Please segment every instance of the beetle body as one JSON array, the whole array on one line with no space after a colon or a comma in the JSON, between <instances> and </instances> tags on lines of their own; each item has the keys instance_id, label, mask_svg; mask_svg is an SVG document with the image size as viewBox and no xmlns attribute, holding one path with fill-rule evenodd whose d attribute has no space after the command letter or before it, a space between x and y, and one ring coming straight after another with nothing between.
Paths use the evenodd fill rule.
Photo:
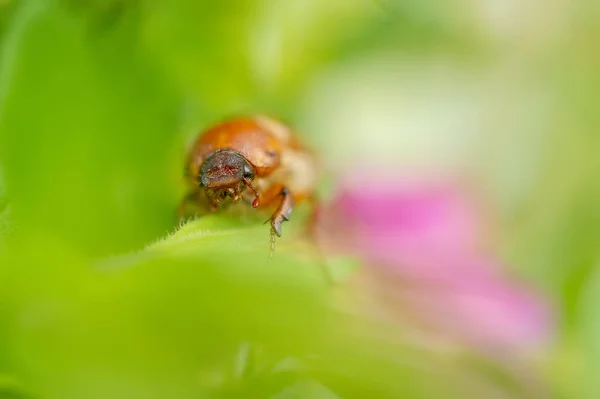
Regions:
<instances>
[{"instance_id":1,"label":"beetle body","mask_svg":"<svg viewBox=\"0 0 600 399\"><path fill-rule=\"evenodd\" d=\"M290 129L280 122L265 116L253 116L225 121L212 127L200 134L194 143L189 154L187 164L187 174L193 189L188 197L198 201L207 200L211 208L214 212L224 200L230 199L234 202L244 201L250 203L255 208L274 209L270 219L272 241L275 236L281 236L281 225L288 219L295 205L308 198L313 198L316 180L316 168L313 154L301 144Z\"/></svg>"}]
</instances>

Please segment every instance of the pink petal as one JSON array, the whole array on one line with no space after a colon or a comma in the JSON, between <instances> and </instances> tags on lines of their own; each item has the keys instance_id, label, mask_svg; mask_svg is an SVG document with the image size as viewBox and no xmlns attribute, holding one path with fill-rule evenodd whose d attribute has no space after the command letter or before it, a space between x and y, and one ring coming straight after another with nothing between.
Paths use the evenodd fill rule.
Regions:
<instances>
[{"instance_id":1,"label":"pink petal","mask_svg":"<svg viewBox=\"0 0 600 399\"><path fill-rule=\"evenodd\" d=\"M483 350L501 350L531 348L548 337L552 324L552 313L542 299L514 281L502 275L503 266L482 252L481 242L485 227L475 201L456 185L436 182L415 184L390 180L380 181L366 175L359 179L353 174L351 183L345 185L334 202L323 214L320 223L320 238L326 246L337 251L352 252L362 256L374 280L373 293L380 296L384 306L403 309L442 334Z\"/></svg>"}]
</instances>

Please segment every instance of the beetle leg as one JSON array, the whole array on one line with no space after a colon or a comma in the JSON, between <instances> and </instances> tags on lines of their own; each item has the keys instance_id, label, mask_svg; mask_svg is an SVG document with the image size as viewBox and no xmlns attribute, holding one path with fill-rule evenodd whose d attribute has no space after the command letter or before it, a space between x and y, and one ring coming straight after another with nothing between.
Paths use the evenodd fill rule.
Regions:
<instances>
[{"instance_id":1,"label":"beetle leg","mask_svg":"<svg viewBox=\"0 0 600 399\"><path fill-rule=\"evenodd\" d=\"M284 187L280 192L280 196L282 196L282 199L274 214L272 216L270 220L271 224L271 236L274 241L275 235L280 238L282 233L281 228L283 222L288 221L290 215L293 210L294 203L294 199L292 195L288 189Z\"/></svg>"},{"instance_id":2,"label":"beetle leg","mask_svg":"<svg viewBox=\"0 0 600 399\"><path fill-rule=\"evenodd\" d=\"M185 196L180 203L177 212L178 221L183 222L187 214L187 206L188 204L196 202L198 196L197 192L193 191L192 191Z\"/></svg>"},{"instance_id":3,"label":"beetle leg","mask_svg":"<svg viewBox=\"0 0 600 399\"><path fill-rule=\"evenodd\" d=\"M271 229L270 231L271 239L270 257L272 257L274 252L275 247L275 243L276 237L281 237L281 227L284 221L288 221L290 215L293 210L294 204L294 199L290 191L284 186L279 194L282 198L280 203L276 210L270 219Z\"/></svg>"},{"instance_id":4,"label":"beetle leg","mask_svg":"<svg viewBox=\"0 0 600 399\"><path fill-rule=\"evenodd\" d=\"M200 214L204 214L210 209L211 205L210 199L200 190L193 190L188 193L181 201L177 210L177 216L180 222L184 221L188 217Z\"/></svg>"}]
</instances>

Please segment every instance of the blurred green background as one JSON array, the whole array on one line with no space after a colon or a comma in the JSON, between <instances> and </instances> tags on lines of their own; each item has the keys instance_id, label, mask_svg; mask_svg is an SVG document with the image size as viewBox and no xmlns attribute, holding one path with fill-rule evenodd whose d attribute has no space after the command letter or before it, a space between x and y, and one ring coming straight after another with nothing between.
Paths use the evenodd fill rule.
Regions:
<instances>
[{"instance_id":1,"label":"blurred green background","mask_svg":"<svg viewBox=\"0 0 600 399\"><path fill-rule=\"evenodd\" d=\"M600 339L600 108L600 3L592 1L437 0L308 0L150 1L2 0L0 8L0 398L64 398L332 397L599 397ZM504 369L491 371L483 364L385 343L368 322L358 323L330 309L315 257L300 252L293 236L281 240L281 254L271 263L264 256L268 232L259 224L212 216L170 236L176 226L175 210L185 189L181 175L186 146L201 129L228 116L262 111L291 122L318 151L332 175L368 162L383 169L392 165L405 176L460 175L481 189L496 216L493 247L524 278L546 291L558 307L559 323L552 352L543 357L544 395L524 388ZM502 387L496 396L473 393L492 380Z\"/></svg>"}]
</instances>

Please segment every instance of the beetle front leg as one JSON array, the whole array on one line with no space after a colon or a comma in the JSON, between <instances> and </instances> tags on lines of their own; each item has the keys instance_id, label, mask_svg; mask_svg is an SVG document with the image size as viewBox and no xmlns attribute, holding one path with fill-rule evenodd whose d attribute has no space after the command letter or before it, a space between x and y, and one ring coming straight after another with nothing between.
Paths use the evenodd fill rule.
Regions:
<instances>
[{"instance_id":1,"label":"beetle front leg","mask_svg":"<svg viewBox=\"0 0 600 399\"><path fill-rule=\"evenodd\" d=\"M281 237L282 232L281 229L283 222L288 221L294 206L294 200L293 196L289 190L285 186L279 194L282 198L280 203L276 210L270 219L271 229L271 242L272 246L271 251L272 253L274 248L275 237Z\"/></svg>"},{"instance_id":2,"label":"beetle front leg","mask_svg":"<svg viewBox=\"0 0 600 399\"><path fill-rule=\"evenodd\" d=\"M199 205L201 196L199 192L197 190L187 193L186 196L181 201L177 210L177 215L179 222L185 221L186 217L190 216L188 205L193 205L195 210L197 210Z\"/></svg>"},{"instance_id":3,"label":"beetle front leg","mask_svg":"<svg viewBox=\"0 0 600 399\"><path fill-rule=\"evenodd\" d=\"M212 200L206 196L205 192L198 190L192 190L182 200L177 210L177 216L179 221L181 222L185 221L188 217L203 215L207 214L213 210Z\"/></svg>"}]
</instances>

